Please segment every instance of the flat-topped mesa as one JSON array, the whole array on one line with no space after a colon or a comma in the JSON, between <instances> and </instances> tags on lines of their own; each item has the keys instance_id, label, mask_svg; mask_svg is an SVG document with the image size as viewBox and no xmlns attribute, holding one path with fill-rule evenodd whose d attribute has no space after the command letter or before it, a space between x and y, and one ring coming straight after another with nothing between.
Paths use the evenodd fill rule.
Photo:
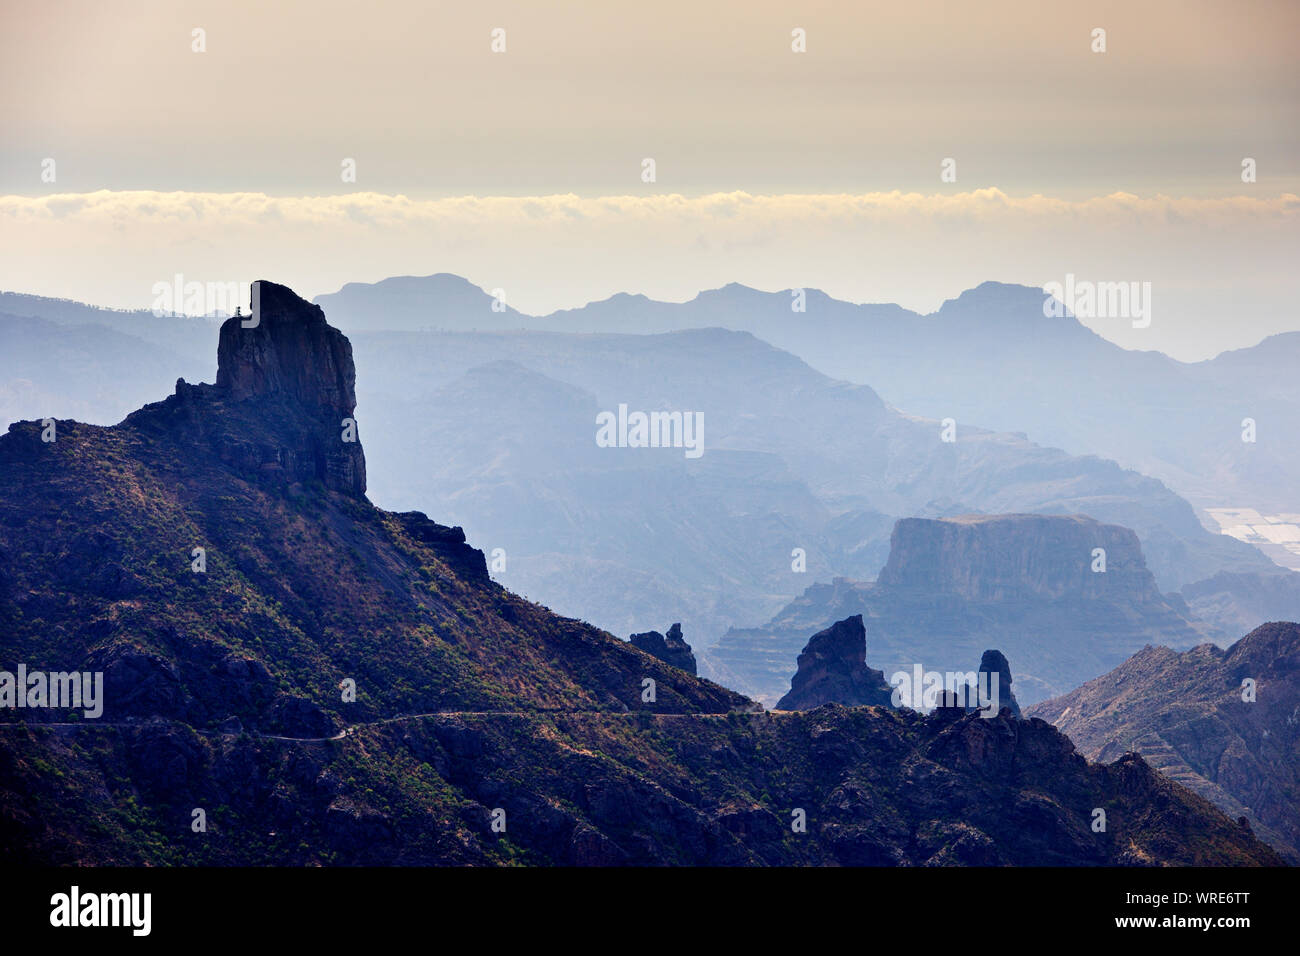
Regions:
<instances>
[{"instance_id":1,"label":"flat-topped mesa","mask_svg":"<svg viewBox=\"0 0 1300 956\"><path fill-rule=\"evenodd\" d=\"M1138 605L1162 602L1154 577L1147 568L1137 536L1125 527L1103 524L1087 516L1012 514L1008 515L977 515L937 519L905 518L898 521L892 534L890 555L876 582L884 588L900 590L919 589L935 595L950 594L972 602L1079 599L1113 596L1121 590Z\"/></svg>"},{"instance_id":2,"label":"flat-topped mesa","mask_svg":"<svg viewBox=\"0 0 1300 956\"><path fill-rule=\"evenodd\" d=\"M326 487L357 497L364 497L366 486L365 459L353 415L355 407L355 369L350 342L342 332L328 324L320 308L302 299L287 287L261 279L253 284L251 314L229 318L220 328L216 389L232 402L261 401L285 410L273 443L234 435L220 442L223 457L262 471L279 471L292 481L319 479Z\"/></svg>"},{"instance_id":3,"label":"flat-topped mesa","mask_svg":"<svg viewBox=\"0 0 1300 956\"><path fill-rule=\"evenodd\" d=\"M888 562L874 583L837 581L809 588L764 627L731 630L711 652L709 662L733 675L765 703L786 691L791 660L807 642L807 634L860 611L872 636L871 660L888 674L912 670L915 664L971 667L986 649L997 648L1016 661L1016 697L1027 704L1055 696L1117 665L1144 644L1156 643L1182 649L1211 639L1211 632L1190 617L1181 599L1162 596L1132 530L1080 516L1009 514L936 519L903 518L894 525Z\"/></svg>"}]
</instances>

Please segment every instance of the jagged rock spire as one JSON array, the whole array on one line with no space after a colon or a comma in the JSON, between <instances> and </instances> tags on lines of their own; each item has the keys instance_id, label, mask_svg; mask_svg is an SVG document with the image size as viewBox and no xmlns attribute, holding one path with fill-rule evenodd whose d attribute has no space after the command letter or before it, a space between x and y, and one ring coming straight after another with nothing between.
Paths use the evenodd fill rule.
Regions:
<instances>
[{"instance_id":1,"label":"jagged rock spire","mask_svg":"<svg viewBox=\"0 0 1300 956\"><path fill-rule=\"evenodd\" d=\"M665 635L655 631L640 633L631 635L629 640L636 647L669 664L687 671L693 675L697 674L697 661L688 643L684 640L680 623L674 623Z\"/></svg>"},{"instance_id":2,"label":"jagged rock spire","mask_svg":"<svg viewBox=\"0 0 1300 956\"><path fill-rule=\"evenodd\" d=\"M990 649L983 652L978 670L979 674L998 674L998 700L999 708L1008 708L1016 718L1022 714L1011 687L1012 676L1008 660L1000 650ZM982 690L991 678L977 681L977 688ZM987 706L987 702L982 699L978 702L981 707Z\"/></svg>"},{"instance_id":3,"label":"jagged rock spire","mask_svg":"<svg viewBox=\"0 0 1300 956\"><path fill-rule=\"evenodd\" d=\"M250 315L230 317L220 328L216 387L237 403L257 401L286 408L293 428L283 436L287 444L270 449L275 460L269 463L299 478L317 477L329 488L359 497L365 494L366 480L364 456L353 417L355 406L355 369L350 342L342 332L327 323L323 311L284 286L264 280L254 282Z\"/></svg>"},{"instance_id":4,"label":"jagged rock spire","mask_svg":"<svg viewBox=\"0 0 1300 956\"><path fill-rule=\"evenodd\" d=\"M798 659L798 669L791 682L791 690L777 704L778 710L806 710L831 702L852 706L861 705L891 706L891 689L885 681L883 672L868 667L865 662L866 631L861 614L847 618L812 636Z\"/></svg>"}]
</instances>

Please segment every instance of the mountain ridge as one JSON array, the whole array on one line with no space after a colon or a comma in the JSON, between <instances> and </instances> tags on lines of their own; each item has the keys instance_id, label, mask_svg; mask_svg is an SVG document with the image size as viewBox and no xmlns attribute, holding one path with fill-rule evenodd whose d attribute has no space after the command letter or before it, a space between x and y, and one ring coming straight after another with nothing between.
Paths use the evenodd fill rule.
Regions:
<instances>
[{"instance_id":1,"label":"mountain ridge","mask_svg":"<svg viewBox=\"0 0 1300 956\"><path fill-rule=\"evenodd\" d=\"M1300 623L1276 622L1261 625L1225 650L1209 643L1180 652L1161 646L1146 646L1117 667L1064 695L1026 708L1030 715L1047 720L1067 734L1091 760L1109 761L1128 751L1138 751L1163 773L1208 798L1230 815L1245 815L1293 864L1300 861L1300 672ZM1242 685L1248 679L1254 683L1249 690Z\"/></svg>"},{"instance_id":2,"label":"mountain ridge","mask_svg":"<svg viewBox=\"0 0 1300 956\"><path fill-rule=\"evenodd\" d=\"M550 329L565 332L615 330L642 335L715 325L750 331L831 377L872 386L893 405L933 418L975 422L997 431L1023 431L1039 443L1077 454L1093 452L1165 481L1199 508L1249 506L1297 512L1289 476L1300 470L1299 394L1291 387L1288 360L1295 333L1282 333L1201 361L1183 362L1156 350L1129 349L1112 342L1070 315L1045 317L1043 289L988 280L951 298L927 316L891 305L849 303L806 289L802 312L792 312L792 290L764 292L733 283L701 292L685 302L611 298L539 316L503 319L487 305L443 309L436 294L420 298L407 319L395 319L382 295L354 284L346 300L329 293L316 299L330 306L345 329L373 329L372 315L406 327L429 327L433 315L446 327ZM1240 441L1241 418L1248 415L1268 425L1267 438L1249 444Z\"/></svg>"},{"instance_id":3,"label":"mountain ridge","mask_svg":"<svg viewBox=\"0 0 1300 956\"><path fill-rule=\"evenodd\" d=\"M508 558L493 572L510 587L622 635L641 629L646 621L679 620L704 651L730 627L751 625L776 613L804 587L790 567L793 548L807 556L806 572L823 581L838 576L871 580L883 566L893 519L978 511L1086 512L1106 522L1135 528L1148 561L1166 592L1226 570L1274 567L1255 547L1221 535L1209 533L1188 504L1163 484L1096 456L1071 456L1029 441L1023 433L995 433L957 420L954 443L940 442L941 421L898 411L874 388L835 380L750 332L704 328L659 336L538 331L361 333L354 336L373 498L396 512L442 502L444 516ZM644 409L693 409L706 415L705 454L688 469L687 462L593 447L593 418L622 404ZM171 387L158 362L119 361L100 378L132 382L133 391L116 394L116 411L101 411L111 422ZM1253 598L1212 595L1203 601L1227 640L1260 621ZM76 410L115 407L88 374L67 386L76 399L54 417L77 417ZM37 389L44 377L12 391L23 418L51 415L50 402ZM205 358L184 370L210 368L217 327L198 322L194 342L207 341ZM50 368L36 353L47 338L14 355L15 368ZM627 471L636 471L641 494L630 496L620 491ZM629 584L618 594L599 585L606 574ZM517 363L467 375L466 370L499 361ZM150 316L140 321L163 326L176 324Z\"/></svg>"}]
</instances>

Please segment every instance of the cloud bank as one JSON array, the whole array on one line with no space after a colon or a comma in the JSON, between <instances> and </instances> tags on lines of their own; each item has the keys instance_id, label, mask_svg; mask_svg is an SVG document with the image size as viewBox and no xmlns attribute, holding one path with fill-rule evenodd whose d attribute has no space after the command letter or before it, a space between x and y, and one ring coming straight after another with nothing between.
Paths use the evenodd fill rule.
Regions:
<instances>
[{"instance_id":1,"label":"cloud bank","mask_svg":"<svg viewBox=\"0 0 1300 956\"><path fill-rule=\"evenodd\" d=\"M1296 255L1300 250L1300 198L1290 193L1271 197L1184 198L1120 193L1076 201L1040 195L1015 196L992 187L957 194L884 193L756 195L738 191L705 195L465 197L421 200L371 192L318 196L274 196L262 193L122 191L0 197L0 288L119 306L148 307L153 284L178 272L203 281L245 281L264 276L288 283L307 296L334 291L344 283L404 274L458 273L487 288L505 288L512 306L536 315L626 291L679 301L733 280L765 289L814 286L850 302L895 302L923 313L988 278L1040 286L1069 274L1098 281L1150 281L1153 288L1153 324L1139 331L1122 322L1097 322L1096 331L1130 348L1157 348L1191 360L1252 343L1268 333L1298 328Z\"/></svg>"}]
</instances>

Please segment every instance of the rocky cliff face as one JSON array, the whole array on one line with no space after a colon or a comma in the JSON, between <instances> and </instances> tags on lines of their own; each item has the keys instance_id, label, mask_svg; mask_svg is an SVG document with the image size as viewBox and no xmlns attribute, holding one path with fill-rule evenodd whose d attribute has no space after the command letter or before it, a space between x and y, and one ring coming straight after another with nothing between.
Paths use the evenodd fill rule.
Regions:
<instances>
[{"instance_id":1,"label":"rocky cliff face","mask_svg":"<svg viewBox=\"0 0 1300 956\"><path fill-rule=\"evenodd\" d=\"M890 555L876 582L881 589L897 593L915 592L984 604L1061 601L1123 601L1137 607L1163 601L1145 562L1137 536L1127 528L1102 524L1084 516L979 515L940 519L905 518L898 521L892 533ZM1095 548L1104 550L1105 572L1093 571Z\"/></svg>"},{"instance_id":2,"label":"rocky cliff face","mask_svg":"<svg viewBox=\"0 0 1300 956\"><path fill-rule=\"evenodd\" d=\"M813 636L799 656L790 690L776 705L778 710L809 710L831 702L852 706L861 705L890 706L891 690L882 672L866 667L866 633L861 614L840 621Z\"/></svg>"},{"instance_id":3,"label":"rocky cliff face","mask_svg":"<svg viewBox=\"0 0 1300 956\"><path fill-rule=\"evenodd\" d=\"M837 581L812 587L764 627L731 630L710 654L736 686L770 704L783 691L794 660L808 633L852 614L861 614L872 637L873 658L887 676L920 663L927 669L952 670L996 646L1016 661L1019 697L1029 703L1047 698L1108 670L1146 643L1159 642L1185 648L1208 639L1212 634L1186 616L1183 602L1162 596L1147 568L1134 533L1081 516L993 515L942 519L901 519L893 530L890 557L876 582Z\"/></svg>"},{"instance_id":4,"label":"rocky cliff face","mask_svg":"<svg viewBox=\"0 0 1300 956\"><path fill-rule=\"evenodd\" d=\"M674 623L669 629L666 635L653 631L630 635L630 641L633 645L670 665L680 668L693 675L697 674L697 664L696 659L688 643L684 640L680 623Z\"/></svg>"},{"instance_id":5,"label":"rocky cliff face","mask_svg":"<svg viewBox=\"0 0 1300 956\"><path fill-rule=\"evenodd\" d=\"M1133 750L1167 776L1212 801L1230 815L1247 817L1259 833L1295 863L1300 863L1300 624L1279 622L1260 626L1225 651L1210 643L1179 653L1166 647L1147 647L1110 672L1063 696L1028 707L1028 714L1049 721L1067 734L1091 760L1112 761ZM1253 695L1242 684L1248 679L1254 682Z\"/></svg>"},{"instance_id":6,"label":"rocky cliff face","mask_svg":"<svg viewBox=\"0 0 1300 956\"><path fill-rule=\"evenodd\" d=\"M320 307L307 303L286 287L262 279L252 286L253 302L248 318L232 317L222 325L219 338L217 386L228 389L235 401L278 393L286 394L305 406L320 406L342 415L351 415L355 405L355 373L350 342L343 333L328 324Z\"/></svg>"}]
</instances>

